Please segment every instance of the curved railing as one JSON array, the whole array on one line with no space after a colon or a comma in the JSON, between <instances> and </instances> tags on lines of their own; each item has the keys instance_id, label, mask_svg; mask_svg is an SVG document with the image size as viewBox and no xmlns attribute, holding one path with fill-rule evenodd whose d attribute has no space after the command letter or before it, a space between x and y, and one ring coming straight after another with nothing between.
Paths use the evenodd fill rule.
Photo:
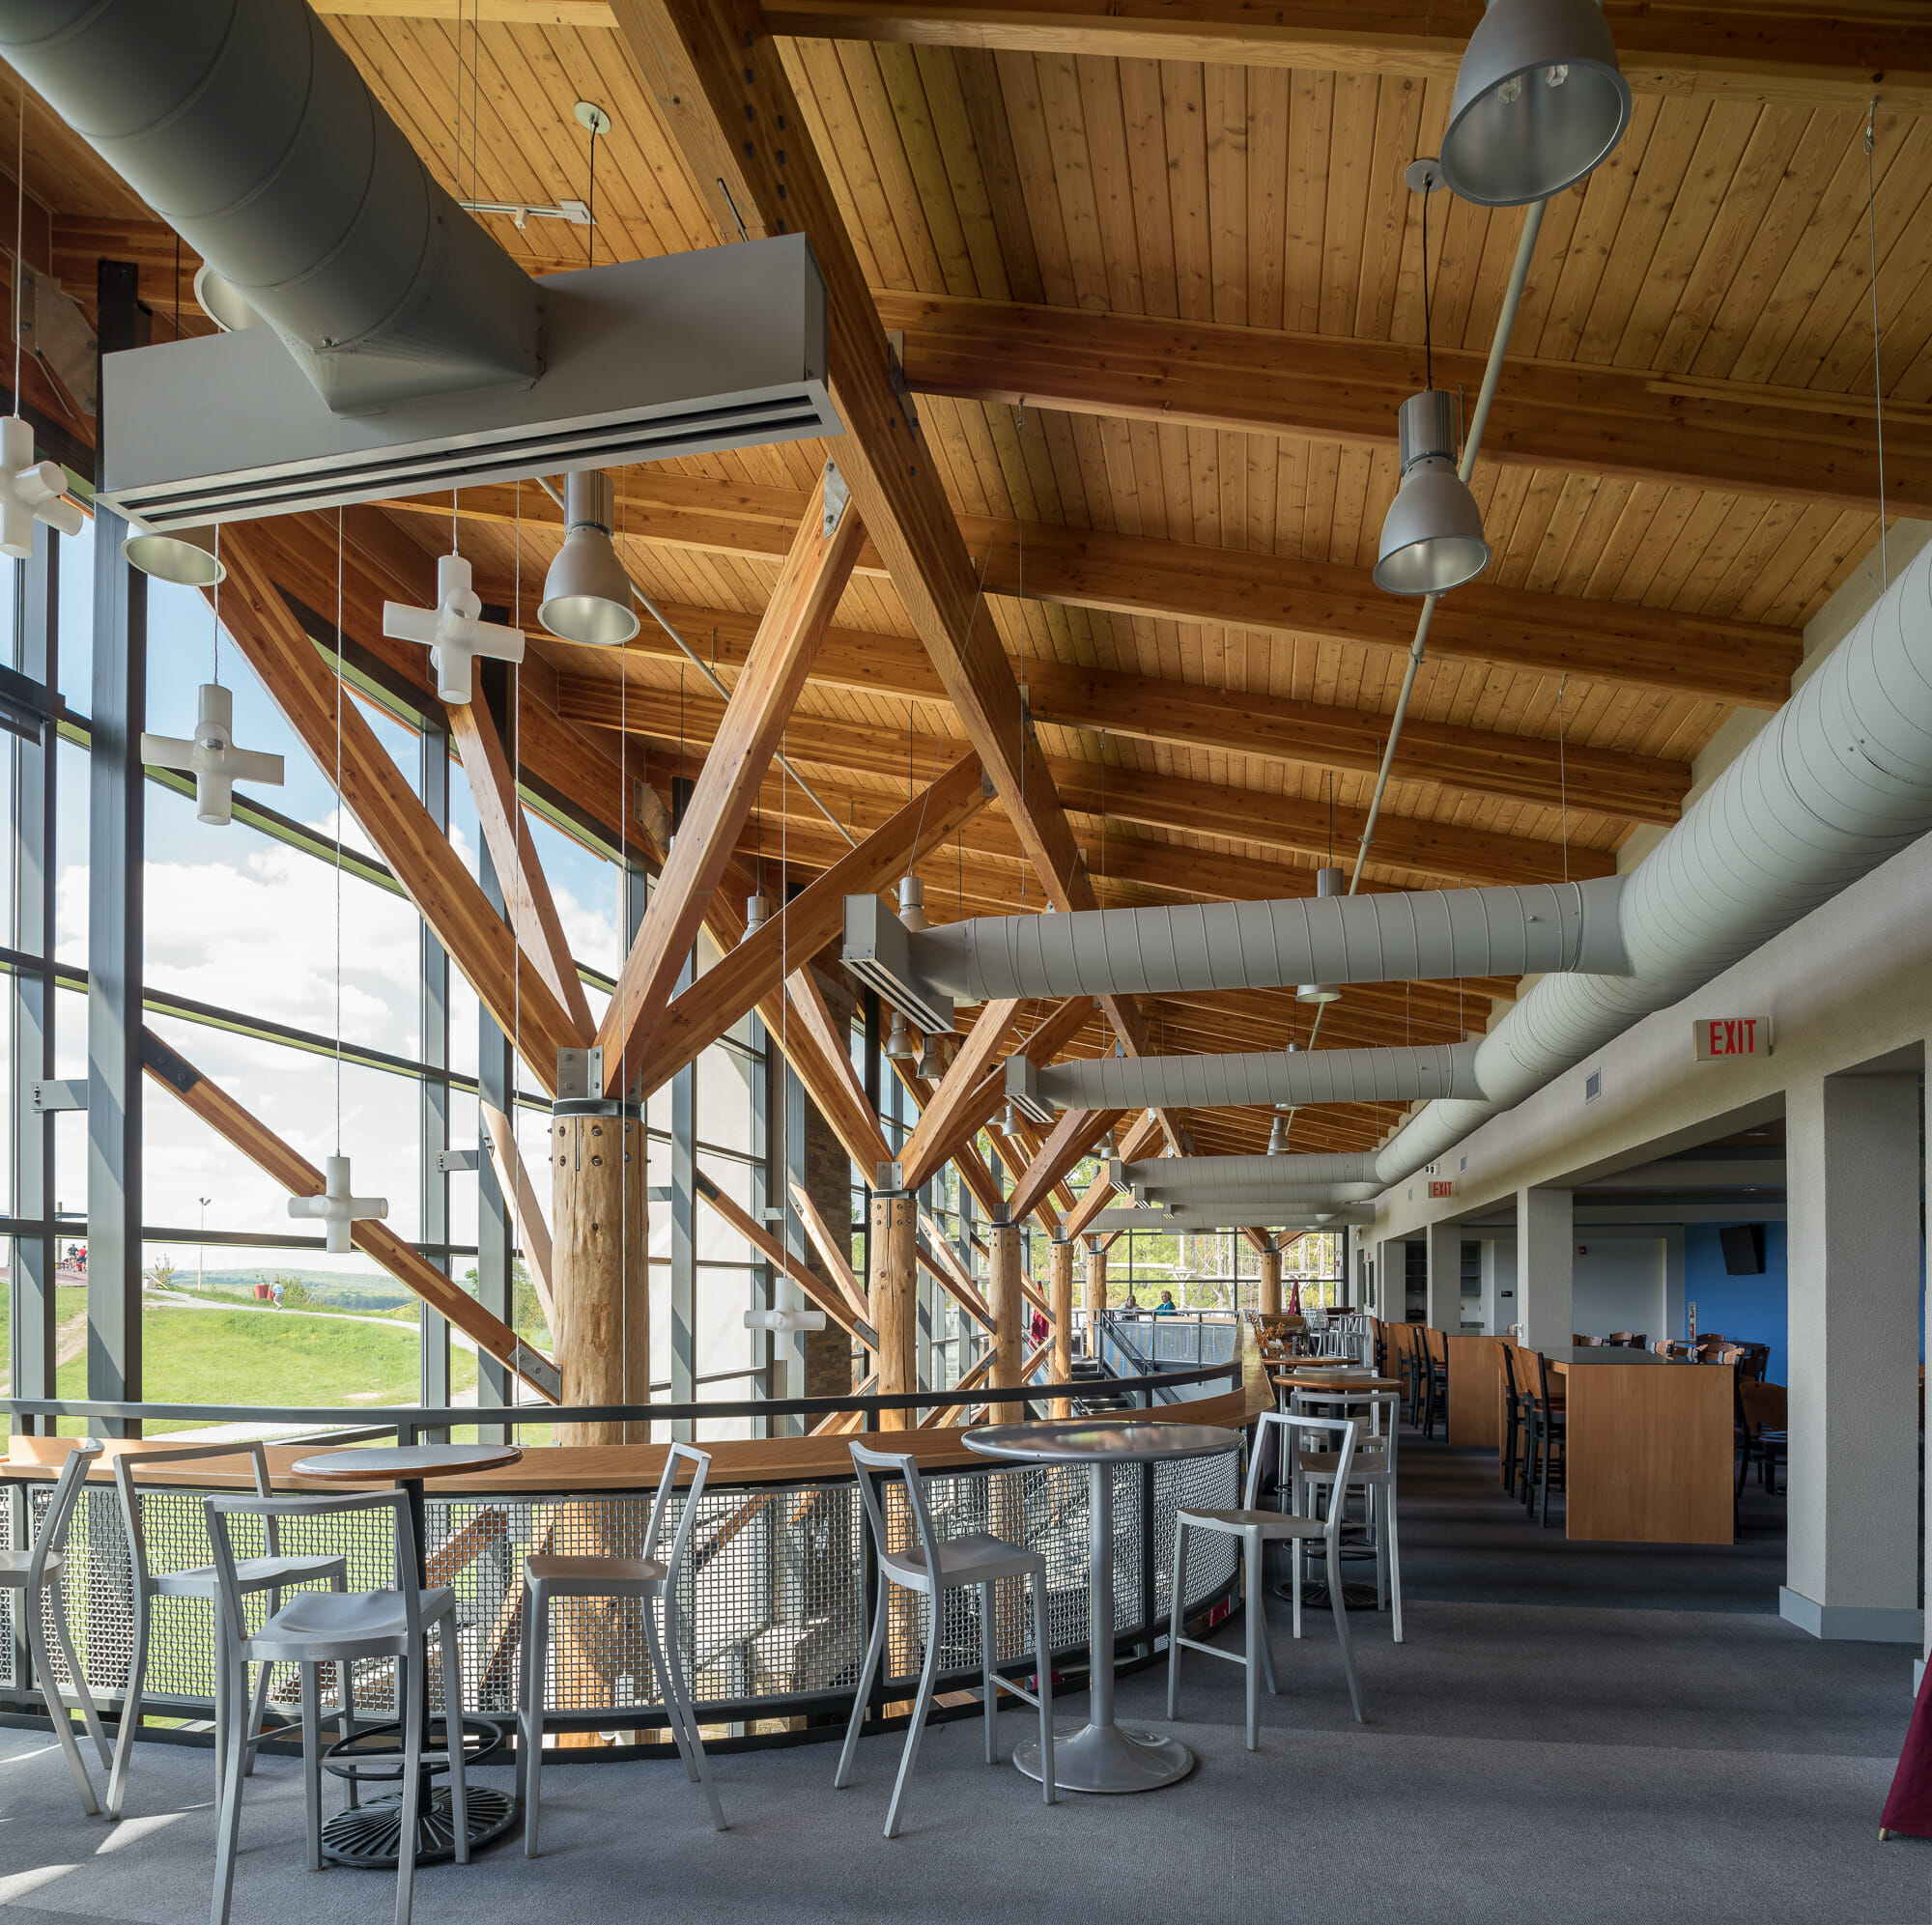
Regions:
<instances>
[{"instance_id":1,"label":"curved railing","mask_svg":"<svg viewBox=\"0 0 1932 1925\"><path fill-rule=\"evenodd\" d=\"M842 1730L876 1602L876 1567L856 1485L848 1472L737 1486L714 1470L669 1609L707 1737L731 1746L836 1736ZM467 1709L486 1715L513 1711L522 1624L522 1558L537 1552L639 1556L651 1495L643 1488L426 1496L431 1578L457 1590ZM460 1426L656 1421L860 1410L868 1427L887 1409L1000 1403L1002 1393L985 1389L902 1398L787 1400L742 1404L357 1410L0 1400L17 1415L275 1425L350 1420L328 1441L393 1433L409 1440ZM1050 1657L1063 1675L1085 1666L1088 1635L1088 1478L1085 1467L971 1464L927 1473L935 1518L947 1533L992 1530L1040 1550L1047 1561ZM1239 1452L1119 1468L1115 1473L1114 1616L1116 1651L1124 1664L1151 1659L1170 1622L1174 1518L1179 1505L1223 1509L1238 1503ZM597 1753L615 1757L657 1744L664 1722L636 1614L589 1604L553 1607L546 1684L554 1728L616 1731L621 1741ZM69 1612L91 1689L110 1702L122 1688L131 1645L130 1565L113 1488L90 1485L69 1533ZM214 1656L212 1614L193 1600L156 1599L146 1714L200 1722L212 1714ZM143 1530L156 1570L207 1562L202 1489L158 1484L143 1490ZM346 1551L352 1588L388 1582L394 1544L380 1519L285 1521L284 1549ZM1197 1533L1182 1579L1183 1615L1204 1616L1232 1596L1237 1572L1231 1540ZM940 1629L942 1690L970 1684L979 1674L979 1597L971 1590L949 1594ZM901 1596L873 1701L874 1717L910 1698L926 1626ZM1001 1585L994 1603L996 1661L1009 1673L1034 1670L1030 1612ZM394 1680L385 1664L357 1668L358 1713L392 1715ZM50 1486L17 1477L10 1493L16 1543L31 1529ZM1169 1381L1239 1374L1213 1365L1108 1386L1151 1399ZM0 1636L0 1695L22 1689L16 1640ZM39 1707L15 1697L15 1713Z\"/></svg>"}]
</instances>

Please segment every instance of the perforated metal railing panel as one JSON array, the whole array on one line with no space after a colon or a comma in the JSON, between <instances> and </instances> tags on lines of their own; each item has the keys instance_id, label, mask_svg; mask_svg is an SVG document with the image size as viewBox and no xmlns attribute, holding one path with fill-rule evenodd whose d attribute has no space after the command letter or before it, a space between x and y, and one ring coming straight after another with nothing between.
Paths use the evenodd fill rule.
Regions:
<instances>
[{"instance_id":1,"label":"perforated metal railing panel","mask_svg":"<svg viewBox=\"0 0 1932 1925\"><path fill-rule=\"evenodd\" d=\"M864 1512L854 1484L707 1490L667 1612L683 1668L698 1705L748 1719L781 1715L794 1705L854 1688L871 1619ZM523 1558L530 1554L640 1556L650 1492L427 1499L430 1582L456 1590L467 1709L488 1714L514 1711L524 1614ZM1084 1652L1088 1641L1089 1485L1087 1467L1030 1466L933 1475L925 1487L940 1533L990 1532L1040 1550L1046 1562L1048 1639L1057 1659ZM1238 1503L1238 1455L1152 1464L1152 1545L1144 1543L1143 1465L1114 1466L1114 1625L1119 1635L1143 1626L1150 1548L1156 1627L1163 1628L1169 1606L1175 1515L1179 1504L1224 1508ZM575 1599L551 1604L546 1706L560 1713L659 1709L639 1603ZM87 1489L69 1534L66 1599L70 1626L92 1691L110 1698L123 1689L133 1642L132 1571L116 1495L109 1487ZM156 1598L146 1686L151 1702L213 1709L214 1609L197 1599ZM281 1520L284 1553L345 1555L350 1589L375 1589L391 1581L395 1545L387 1513L334 1513ZM155 1571L203 1567L211 1561L201 1490L160 1486L141 1492L143 1533ZM948 1594L940 1633L941 1677L977 1675L980 1659L980 1594L970 1589ZM1034 1656L1032 1606L1018 1579L995 1587L995 1660L1007 1664ZM1196 1533L1183 1584L1189 1605L1213 1597L1236 1573L1233 1540ZM901 1596L886 1645L888 1686L917 1676L927 1632L924 1609ZM356 1665L355 1706L364 1716L394 1714L394 1677L387 1663ZM911 1534L901 1486L886 1486L888 1532ZM232 1520L238 1556L263 1549L258 1519ZM678 1526L681 1494L668 1507L661 1551ZM36 1526L50 1487L29 1486ZM293 1705L294 1680L277 1678L276 1701ZM251 1625L270 1608L267 1595L249 1599ZM50 1640L57 1682L66 1682L57 1644Z\"/></svg>"}]
</instances>

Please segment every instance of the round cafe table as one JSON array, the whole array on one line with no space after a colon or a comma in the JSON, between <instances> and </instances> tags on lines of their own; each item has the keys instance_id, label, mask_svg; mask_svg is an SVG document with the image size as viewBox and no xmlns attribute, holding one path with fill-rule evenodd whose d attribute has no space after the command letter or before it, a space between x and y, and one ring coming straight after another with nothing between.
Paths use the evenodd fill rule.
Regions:
<instances>
[{"instance_id":1,"label":"round cafe table","mask_svg":"<svg viewBox=\"0 0 1932 1925\"><path fill-rule=\"evenodd\" d=\"M1216 1427L1150 1422L1075 1421L997 1425L966 1431L961 1440L967 1448L990 1457L1050 1464L1087 1464L1090 1474L1090 1713L1088 1724L1071 1738L1055 1740L1054 1775L1058 1788L1095 1794L1134 1793L1176 1783L1195 1768L1196 1756L1180 1741L1150 1730L1122 1728L1114 1721L1113 1537L1112 1465L1212 1456L1239 1450L1240 1433ZM1022 1773L1037 1780L1042 1776L1037 1739L1018 1743L1013 1762Z\"/></svg>"},{"instance_id":2,"label":"round cafe table","mask_svg":"<svg viewBox=\"0 0 1932 1925\"><path fill-rule=\"evenodd\" d=\"M510 1445L420 1445L337 1449L300 1459L291 1467L294 1477L344 1484L389 1483L405 1493L412 1526L418 1589L429 1590L425 1479L488 1471L518 1462L522 1450ZM399 1851L401 1792L340 1811L322 1827L323 1856L331 1862L362 1868L395 1868ZM357 1781L400 1777L400 1722L363 1730L324 1754L331 1771ZM440 1765L423 1768L418 1803L416 1863L433 1862L454 1856L454 1826L450 1792L431 1786L432 1775L447 1769ZM516 1818L515 1800L499 1790L470 1783L466 1786L469 1841L471 1852L506 1833ZM467 1765L500 1747L504 1733L497 1720L462 1716L457 1711ZM423 1746L430 1745L429 1695L424 1692Z\"/></svg>"}]
</instances>

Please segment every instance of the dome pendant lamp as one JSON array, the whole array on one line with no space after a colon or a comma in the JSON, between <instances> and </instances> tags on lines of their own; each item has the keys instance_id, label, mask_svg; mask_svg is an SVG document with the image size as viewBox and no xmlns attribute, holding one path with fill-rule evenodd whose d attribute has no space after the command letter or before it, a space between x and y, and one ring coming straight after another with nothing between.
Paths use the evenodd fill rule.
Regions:
<instances>
[{"instance_id":1,"label":"dome pendant lamp","mask_svg":"<svg viewBox=\"0 0 1932 1925\"><path fill-rule=\"evenodd\" d=\"M1448 185L1461 199L1485 208L1524 206L1554 195L1587 177L1613 151L1631 120L1632 93L1619 69L1614 40L1597 0L1489 0L1486 14L1472 33L1460 67L1441 150L1441 164Z\"/></svg>"},{"instance_id":2,"label":"dome pendant lamp","mask_svg":"<svg viewBox=\"0 0 1932 1925\"><path fill-rule=\"evenodd\" d=\"M1386 592L1408 595L1439 594L1470 580L1486 567L1491 555L1477 501L1458 471L1455 455L1454 396L1432 387L1406 399L1399 413L1402 483L1384 520L1374 580Z\"/></svg>"},{"instance_id":3,"label":"dome pendant lamp","mask_svg":"<svg viewBox=\"0 0 1932 1925\"><path fill-rule=\"evenodd\" d=\"M538 617L544 628L559 638L588 646L621 646L638 635L640 623L634 605L630 580L611 544L615 492L609 474L585 469L565 476L565 539L548 573Z\"/></svg>"}]
</instances>

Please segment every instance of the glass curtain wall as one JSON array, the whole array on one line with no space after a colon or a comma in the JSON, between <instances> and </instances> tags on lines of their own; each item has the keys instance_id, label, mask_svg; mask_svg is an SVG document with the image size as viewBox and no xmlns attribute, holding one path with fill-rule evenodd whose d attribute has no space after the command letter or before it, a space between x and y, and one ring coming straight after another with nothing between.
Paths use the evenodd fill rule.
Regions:
<instances>
[{"instance_id":1,"label":"glass curtain wall","mask_svg":"<svg viewBox=\"0 0 1932 1925\"><path fill-rule=\"evenodd\" d=\"M346 1151L357 1194L385 1196L390 1227L546 1350L552 1342L488 1172L463 1167L479 1145L478 1089L495 1075L508 1097L523 1156L547 1204L547 1104L356 823L337 807L332 770L312 757L198 593L148 581L148 731L191 738L200 684L217 679L233 691L236 742L284 757L284 786L243 785L228 827L198 822L189 777L148 769L144 860L146 1024L311 1163ZM87 1395L86 1052L94 524L71 542L42 531L35 560L0 563L0 722L8 729L7 832L0 840L8 907L1 1226L9 1283L0 1378L15 1396ZM272 1180L149 1079L143 1096L141 1392L154 1402L361 1405L500 1402L503 1373L364 1255L330 1256ZM699 1172L756 1217L764 1208L764 1035L751 1018L649 1100L653 1398L753 1399L768 1383L768 1338L744 1329L744 1311L768 1301L770 1277L748 1244L694 1194ZM628 871L606 832L530 800L531 834L595 1015L602 1012L651 879ZM349 642L342 692L486 891L495 885L476 814L440 716L425 716ZM762 1434L760 1418L707 1422L705 1436ZM332 664L334 633L317 620L310 633Z\"/></svg>"}]
</instances>

